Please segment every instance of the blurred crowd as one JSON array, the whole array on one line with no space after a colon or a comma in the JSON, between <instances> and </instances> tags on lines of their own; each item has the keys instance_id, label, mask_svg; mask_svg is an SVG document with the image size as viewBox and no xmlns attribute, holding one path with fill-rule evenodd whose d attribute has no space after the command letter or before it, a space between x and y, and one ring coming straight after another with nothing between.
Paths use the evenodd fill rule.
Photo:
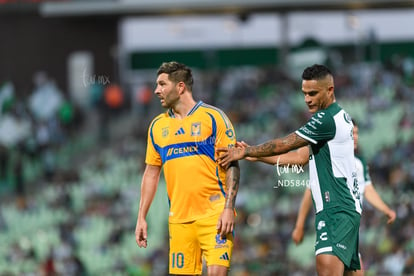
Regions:
<instances>
[{"instance_id":1,"label":"blurred crowd","mask_svg":"<svg viewBox=\"0 0 414 276\"><path fill-rule=\"evenodd\" d=\"M152 87L147 83L132 93L127 93L112 84L108 87L90 86L90 109L80 110L56 86L45 73L35 74L33 93L26 99L18 99L11 83L5 83L0 88L0 143L1 187L13 187L13 195L3 189L0 217L0 275L166 275L168 261L167 204L164 183L161 182L149 219L149 249L139 249L135 243L134 230L138 208L139 188L145 153L147 125L154 115L162 111L157 100L151 97ZM360 127L360 150L369 163L372 181L381 196L397 213L397 221L392 225L386 225L386 219L366 203L361 221L360 248L367 275L414 275L414 241L411 236L414 231L414 187L414 61L409 58L397 57L384 64L375 63L334 66L337 101L357 120ZM306 182L306 168L303 174L278 175L274 166L241 161L241 181L237 203L238 215L231 275L314 275L315 270L313 246L314 238L312 215L307 220L307 231L303 244L295 246L290 237ZM196 71L194 97L219 107L226 112L234 124L238 139L254 144L290 133L305 123L310 116L303 101L299 76L292 76L283 69L272 67L239 67L218 70ZM295 185L284 185L283 179L295 179ZM91 137L84 143L78 143L85 137Z\"/></svg>"},{"instance_id":2,"label":"blurred crowd","mask_svg":"<svg viewBox=\"0 0 414 276\"><path fill-rule=\"evenodd\" d=\"M21 208L25 206L25 189L24 164L26 160L32 160L36 158L41 162L42 170L42 177L49 179L53 174L55 162L53 152L55 148L64 143L73 125L75 115L73 107L69 101L50 78L43 72L37 72L33 78L33 90L28 97L23 99L14 89L13 83L7 82L0 84L0 182L2 188L13 187Z\"/></svg>"}]
</instances>

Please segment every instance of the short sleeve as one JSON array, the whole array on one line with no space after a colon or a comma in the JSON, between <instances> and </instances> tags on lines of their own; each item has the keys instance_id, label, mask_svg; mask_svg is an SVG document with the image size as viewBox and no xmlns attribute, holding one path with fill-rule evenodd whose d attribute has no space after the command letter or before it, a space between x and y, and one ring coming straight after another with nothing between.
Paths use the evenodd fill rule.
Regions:
<instances>
[{"instance_id":1,"label":"short sleeve","mask_svg":"<svg viewBox=\"0 0 414 276\"><path fill-rule=\"evenodd\" d=\"M322 141L326 141L332 139L335 135L336 129L334 119L330 115L330 114L324 111L319 111L312 116L309 121L295 132L298 135L313 144L317 144Z\"/></svg>"},{"instance_id":2,"label":"short sleeve","mask_svg":"<svg viewBox=\"0 0 414 276\"><path fill-rule=\"evenodd\" d=\"M156 143L154 136L154 131L155 125L157 120L154 120L150 125L149 129L148 130L147 144L146 155L145 163L149 165L161 166L162 164L162 160L159 152L159 148Z\"/></svg>"},{"instance_id":3,"label":"short sleeve","mask_svg":"<svg viewBox=\"0 0 414 276\"><path fill-rule=\"evenodd\" d=\"M235 146L236 140L236 135L234 129L234 128L231 122L223 111L219 110L219 111L216 117L217 127L217 134L216 138L215 147L228 147Z\"/></svg>"}]
</instances>

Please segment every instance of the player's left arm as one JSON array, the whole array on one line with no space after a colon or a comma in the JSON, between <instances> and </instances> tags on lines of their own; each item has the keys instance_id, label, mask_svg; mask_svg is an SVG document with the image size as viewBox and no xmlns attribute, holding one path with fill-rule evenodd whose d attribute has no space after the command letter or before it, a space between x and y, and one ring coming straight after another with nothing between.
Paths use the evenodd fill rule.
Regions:
<instances>
[{"instance_id":1,"label":"player's left arm","mask_svg":"<svg viewBox=\"0 0 414 276\"><path fill-rule=\"evenodd\" d=\"M370 204L378 210L385 214L388 218L387 223L390 224L394 222L396 218L396 212L389 207L381 198L372 184L366 186L364 192L364 196Z\"/></svg>"},{"instance_id":2,"label":"player's left arm","mask_svg":"<svg viewBox=\"0 0 414 276\"><path fill-rule=\"evenodd\" d=\"M226 186L228 187L226 195L224 208L217 225L217 228L221 236L224 237L229 233L230 233L234 230L235 222L235 204L239 186L240 176L240 170L238 162L234 160L226 170Z\"/></svg>"},{"instance_id":3,"label":"player's left arm","mask_svg":"<svg viewBox=\"0 0 414 276\"><path fill-rule=\"evenodd\" d=\"M225 185L227 189L225 197L225 205L217 224L218 233L223 237L234 230L235 222L235 204L239 186L240 174L240 169L237 161L232 161L228 165L221 167L226 171L225 180ZM221 147L234 148L237 141L233 125L226 115L220 110L217 114L216 118L217 126L217 134L215 148Z\"/></svg>"}]
</instances>

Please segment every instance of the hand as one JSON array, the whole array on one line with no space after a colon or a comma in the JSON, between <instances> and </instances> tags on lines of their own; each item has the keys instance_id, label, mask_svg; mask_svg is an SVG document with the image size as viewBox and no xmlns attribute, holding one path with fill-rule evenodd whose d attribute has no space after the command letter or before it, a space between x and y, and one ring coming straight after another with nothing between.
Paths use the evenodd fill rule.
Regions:
<instances>
[{"instance_id":1,"label":"hand","mask_svg":"<svg viewBox=\"0 0 414 276\"><path fill-rule=\"evenodd\" d=\"M303 240L304 233L303 228L297 227L295 227L292 233L292 239L295 243L296 245L300 244Z\"/></svg>"},{"instance_id":2,"label":"hand","mask_svg":"<svg viewBox=\"0 0 414 276\"><path fill-rule=\"evenodd\" d=\"M141 248L143 247L146 248L147 246L147 224L145 220L138 220L137 223L135 231L135 236L137 245Z\"/></svg>"},{"instance_id":3,"label":"hand","mask_svg":"<svg viewBox=\"0 0 414 276\"><path fill-rule=\"evenodd\" d=\"M245 148L235 147L231 147L233 148L217 148L216 150L218 157L217 162L218 160L219 165L225 168L233 161L236 161L244 158L245 156Z\"/></svg>"},{"instance_id":4,"label":"hand","mask_svg":"<svg viewBox=\"0 0 414 276\"><path fill-rule=\"evenodd\" d=\"M396 217L396 215L395 211L391 210L389 210L386 214L387 218L388 216L387 224L391 224L395 221Z\"/></svg>"},{"instance_id":5,"label":"hand","mask_svg":"<svg viewBox=\"0 0 414 276\"><path fill-rule=\"evenodd\" d=\"M250 145L243 141L237 141L236 143L236 147L242 148L244 149L250 146ZM259 160L257 157L245 157L246 160L253 162L255 162Z\"/></svg>"},{"instance_id":6,"label":"hand","mask_svg":"<svg viewBox=\"0 0 414 276\"><path fill-rule=\"evenodd\" d=\"M234 229L235 223L234 210L230 208L225 208L220 216L220 217L217 224L217 228L219 235L220 233L221 238L225 238L227 234L231 233Z\"/></svg>"}]
</instances>

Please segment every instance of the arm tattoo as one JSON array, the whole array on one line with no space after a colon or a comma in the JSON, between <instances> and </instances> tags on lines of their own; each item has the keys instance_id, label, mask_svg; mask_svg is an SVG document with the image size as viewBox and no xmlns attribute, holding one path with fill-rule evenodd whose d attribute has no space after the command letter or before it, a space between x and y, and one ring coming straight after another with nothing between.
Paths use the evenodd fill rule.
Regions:
<instances>
[{"instance_id":1,"label":"arm tattoo","mask_svg":"<svg viewBox=\"0 0 414 276\"><path fill-rule=\"evenodd\" d=\"M228 188L226 195L225 205L224 208L227 209L231 209L235 208L235 203L239 185L240 175L240 171L239 166L237 161L231 163L229 168L227 169L226 176L226 184Z\"/></svg>"},{"instance_id":2,"label":"arm tattoo","mask_svg":"<svg viewBox=\"0 0 414 276\"><path fill-rule=\"evenodd\" d=\"M257 157L262 157L274 155L273 153L277 146L276 144L277 140L272 140L256 146L248 147L246 149L246 156Z\"/></svg>"},{"instance_id":3,"label":"arm tattoo","mask_svg":"<svg viewBox=\"0 0 414 276\"><path fill-rule=\"evenodd\" d=\"M282 143L288 147L294 149L302 147L306 145L308 145L308 143L306 140L294 133L292 133L287 136L283 138L282 139Z\"/></svg>"},{"instance_id":4,"label":"arm tattoo","mask_svg":"<svg viewBox=\"0 0 414 276\"><path fill-rule=\"evenodd\" d=\"M253 157L263 157L276 155L285 153L303 146L307 145L308 143L307 141L296 134L292 133L287 136L283 138L271 140L262 144L255 146L247 147L245 152L246 156Z\"/></svg>"}]
</instances>

